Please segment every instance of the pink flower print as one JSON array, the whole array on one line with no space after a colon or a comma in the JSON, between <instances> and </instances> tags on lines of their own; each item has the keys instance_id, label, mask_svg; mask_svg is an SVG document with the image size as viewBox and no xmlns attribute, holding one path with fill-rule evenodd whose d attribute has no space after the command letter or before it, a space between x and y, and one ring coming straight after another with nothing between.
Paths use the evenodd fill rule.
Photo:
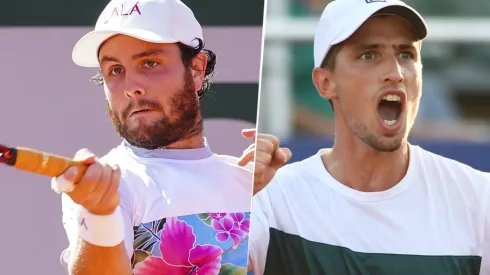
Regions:
<instances>
[{"instance_id":1,"label":"pink flower print","mask_svg":"<svg viewBox=\"0 0 490 275\"><path fill-rule=\"evenodd\" d=\"M226 215L226 213L208 213L211 218L215 220L221 221L221 219L223 219Z\"/></svg>"},{"instance_id":2,"label":"pink flower print","mask_svg":"<svg viewBox=\"0 0 490 275\"><path fill-rule=\"evenodd\" d=\"M188 225L185 221L181 221L176 218L168 218L163 228L161 235L161 241L160 245L161 257L149 256L142 262L136 264L133 274L136 275L186 275L190 274L209 275L218 275L221 267L221 256L224 252L220 247L212 245L195 245L196 238L192 231L192 227Z\"/></svg>"},{"instance_id":3,"label":"pink flower print","mask_svg":"<svg viewBox=\"0 0 490 275\"><path fill-rule=\"evenodd\" d=\"M226 216L220 221L218 221L214 219L211 221L211 225L213 229L217 230L218 232L216 236L216 240L219 242L225 242L230 238L232 239L233 243L233 248L236 248L240 242L240 237L244 237L245 235L242 230L236 229L234 227L234 223L233 219L228 216Z\"/></svg>"},{"instance_id":4,"label":"pink flower print","mask_svg":"<svg viewBox=\"0 0 490 275\"><path fill-rule=\"evenodd\" d=\"M250 232L249 231L250 223L250 219L245 219L245 214L243 213L232 213L230 215L234 221L234 228L237 229L241 230L245 235Z\"/></svg>"}]
</instances>

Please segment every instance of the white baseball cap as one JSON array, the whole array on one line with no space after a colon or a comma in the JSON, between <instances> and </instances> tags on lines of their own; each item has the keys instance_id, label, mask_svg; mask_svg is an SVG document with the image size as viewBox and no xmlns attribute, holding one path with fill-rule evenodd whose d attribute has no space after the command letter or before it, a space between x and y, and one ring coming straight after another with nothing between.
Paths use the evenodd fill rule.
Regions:
<instances>
[{"instance_id":1,"label":"white baseball cap","mask_svg":"<svg viewBox=\"0 0 490 275\"><path fill-rule=\"evenodd\" d=\"M373 15L378 12L397 15L406 19L412 26L419 40L424 39L427 35L427 26L423 18L416 10L399 0L334 0L327 5L322 14L316 29L314 40L314 61L315 67L320 67L324 59L331 47L347 39L368 19Z\"/></svg>"},{"instance_id":2,"label":"white baseball cap","mask_svg":"<svg viewBox=\"0 0 490 275\"><path fill-rule=\"evenodd\" d=\"M79 40L74 47L72 53L72 59L78 65L84 67L99 67L98 56L98 52L100 47L106 40L115 35L120 34L126 35L149 42L156 43L174 43L179 42L194 47L198 46L198 42L196 38L203 40L202 28L191 10L183 3L179 0L112 0L105 8L99 17L94 30L88 33Z\"/></svg>"}]
</instances>

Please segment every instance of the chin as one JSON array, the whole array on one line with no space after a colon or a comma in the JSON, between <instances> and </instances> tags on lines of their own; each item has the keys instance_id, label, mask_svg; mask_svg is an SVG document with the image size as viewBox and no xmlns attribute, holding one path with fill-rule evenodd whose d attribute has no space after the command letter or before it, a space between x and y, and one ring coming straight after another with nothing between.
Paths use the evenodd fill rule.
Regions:
<instances>
[{"instance_id":1,"label":"chin","mask_svg":"<svg viewBox=\"0 0 490 275\"><path fill-rule=\"evenodd\" d=\"M379 144L377 144L377 150L385 152L394 152L398 150L406 144L406 138L403 137L405 136L394 136L396 137L384 138L381 139Z\"/></svg>"},{"instance_id":2,"label":"chin","mask_svg":"<svg viewBox=\"0 0 490 275\"><path fill-rule=\"evenodd\" d=\"M147 137L149 135L150 129L154 128L154 123L151 123L139 122L137 123L133 123L129 125L127 125L126 132L130 133L131 135L136 137L143 138Z\"/></svg>"},{"instance_id":3,"label":"chin","mask_svg":"<svg viewBox=\"0 0 490 275\"><path fill-rule=\"evenodd\" d=\"M400 149L406 142L406 138L404 138L404 135L391 135L389 136L385 135L381 135L377 134L379 135L374 135L366 136L360 139L366 144L375 150L381 152L394 152Z\"/></svg>"}]
</instances>

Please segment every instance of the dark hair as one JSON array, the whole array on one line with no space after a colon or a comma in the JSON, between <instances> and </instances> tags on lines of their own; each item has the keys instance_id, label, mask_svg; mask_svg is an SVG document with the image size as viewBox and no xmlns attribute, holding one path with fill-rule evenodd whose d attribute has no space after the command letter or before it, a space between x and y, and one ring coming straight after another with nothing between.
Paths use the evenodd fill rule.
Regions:
<instances>
[{"instance_id":1,"label":"dark hair","mask_svg":"<svg viewBox=\"0 0 490 275\"><path fill-rule=\"evenodd\" d=\"M203 97L210 87L212 75L213 75L216 63L216 55L210 50L204 48L205 45L203 39L196 38L198 41L198 46L194 47L189 46L181 43L177 43L177 44L181 51L181 55L182 61L185 67L188 68L192 66L192 60L202 51L207 57L207 62L202 85L201 90L197 91L199 98ZM194 67L190 69L195 69Z\"/></svg>"},{"instance_id":2,"label":"dark hair","mask_svg":"<svg viewBox=\"0 0 490 275\"><path fill-rule=\"evenodd\" d=\"M198 40L198 45L195 47L189 46L179 42L177 44L181 52L181 57L183 64L186 68L190 68L192 65L192 60L201 52L207 55L207 62L203 82L202 88L197 92L199 98L203 97L210 87L212 75L213 75L216 63L216 55L210 50L204 48L205 45L203 40L199 38L195 38ZM95 75L90 80L94 82L98 85L103 85L103 77L100 68ZM194 67L190 69L195 69Z\"/></svg>"},{"instance_id":3,"label":"dark hair","mask_svg":"<svg viewBox=\"0 0 490 275\"><path fill-rule=\"evenodd\" d=\"M342 42L331 47L327 54L323 60L320 67L331 71L335 70L336 60L337 56L341 50L343 45ZM332 110L334 109L332 100L328 100L331 106Z\"/></svg>"}]
</instances>

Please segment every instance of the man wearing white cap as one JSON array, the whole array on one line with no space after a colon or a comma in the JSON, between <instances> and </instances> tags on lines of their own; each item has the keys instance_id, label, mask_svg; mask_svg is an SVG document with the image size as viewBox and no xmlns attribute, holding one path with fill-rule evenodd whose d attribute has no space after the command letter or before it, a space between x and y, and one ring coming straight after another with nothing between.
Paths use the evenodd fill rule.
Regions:
<instances>
[{"instance_id":1,"label":"man wearing white cap","mask_svg":"<svg viewBox=\"0 0 490 275\"><path fill-rule=\"evenodd\" d=\"M271 177L278 165L273 165L277 156L277 140L270 136L258 137L255 163L264 173L255 176L255 189L261 189L253 198L250 240L250 268L257 274L409 275L490 274L490 179L489 175L452 160L434 154L408 143L407 137L416 117L421 94L421 40L427 36L427 27L422 17L412 8L397 0L336 0L329 3L321 16L314 39L314 60L313 81L320 95L330 101L334 110L336 126L334 148L321 150L310 158L282 167Z\"/></svg>"},{"instance_id":2,"label":"man wearing white cap","mask_svg":"<svg viewBox=\"0 0 490 275\"><path fill-rule=\"evenodd\" d=\"M62 194L63 222L70 244L60 258L71 274L83 275L215 274L246 273L252 172L249 166L238 165L239 158L214 154L204 139L199 100L209 88L209 81L215 65L215 55L204 48L204 40L201 27L191 10L179 0L152 0L124 1L114 0L108 4L100 16L93 31L82 37L73 50L73 61L80 66L100 69L100 74L93 78L104 87L110 117L123 142L100 160L87 150L80 150L75 157L89 166L81 181L72 183L77 171L69 168L61 177L53 179L52 186L55 191Z\"/></svg>"}]
</instances>

